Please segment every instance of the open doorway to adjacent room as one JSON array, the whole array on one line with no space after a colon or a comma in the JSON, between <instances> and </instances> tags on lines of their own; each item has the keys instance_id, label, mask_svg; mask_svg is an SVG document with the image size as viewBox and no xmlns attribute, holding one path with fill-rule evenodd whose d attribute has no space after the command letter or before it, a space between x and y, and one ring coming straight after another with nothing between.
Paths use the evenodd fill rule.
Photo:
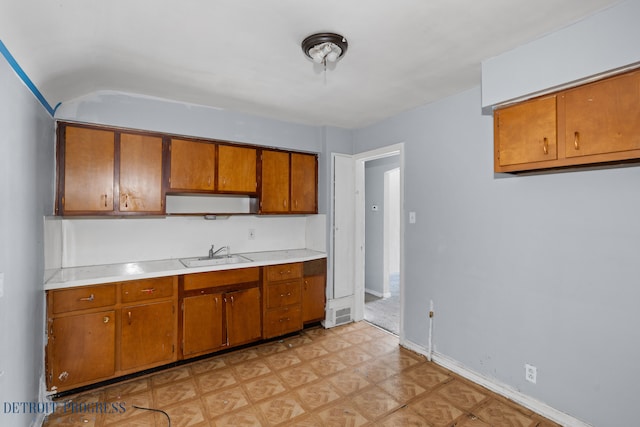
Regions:
<instances>
[{"instance_id":1,"label":"open doorway to adjacent room","mask_svg":"<svg viewBox=\"0 0 640 427\"><path fill-rule=\"evenodd\" d=\"M400 324L400 222L401 218L400 199L400 155L394 155L365 161L365 210L364 214L365 226L364 316L365 320L394 334L399 336Z\"/></svg>"}]
</instances>

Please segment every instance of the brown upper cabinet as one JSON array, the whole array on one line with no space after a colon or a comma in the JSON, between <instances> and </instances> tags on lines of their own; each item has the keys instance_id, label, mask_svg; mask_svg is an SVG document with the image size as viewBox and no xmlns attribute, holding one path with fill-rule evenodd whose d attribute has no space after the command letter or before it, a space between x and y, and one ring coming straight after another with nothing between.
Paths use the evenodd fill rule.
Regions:
<instances>
[{"instance_id":1,"label":"brown upper cabinet","mask_svg":"<svg viewBox=\"0 0 640 427\"><path fill-rule=\"evenodd\" d=\"M227 145L219 145L218 150L218 191L228 193L253 194L257 193L257 152L256 148Z\"/></svg>"},{"instance_id":2,"label":"brown upper cabinet","mask_svg":"<svg viewBox=\"0 0 640 427\"><path fill-rule=\"evenodd\" d=\"M166 215L166 194L218 194L248 196L251 200L250 213L283 214L317 214L317 155L269 149L220 141L184 138L156 133L60 122L58 129L58 181L56 204L56 214L65 216L154 215Z\"/></svg>"},{"instance_id":3,"label":"brown upper cabinet","mask_svg":"<svg viewBox=\"0 0 640 427\"><path fill-rule=\"evenodd\" d=\"M260 209L261 213L289 213L289 198L290 172L289 153L285 152L267 150L263 150L261 160L261 188Z\"/></svg>"},{"instance_id":4,"label":"brown upper cabinet","mask_svg":"<svg viewBox=\"0 0 640 427\"><path fill-rule=\"evenodd\" d=\"M517 172L609 163L640 160L640 71L632 71L517 104L496 109L494 113L494 148L495 154L494 171L499 172Z\"/></svg>"},{"instance_id":5,"label":"brown upper cabinet","mask_svg":"<svg viewBox=\"0 0 640 427\"><path fill-rule=\"evenodd\" d=\"M497 154L497 161L500 167L522 164L527 164L557 159L556 114L556 96L549 96L508 107L495 112L495 134Z\"/></svg>"},{"instance_id":6,"label":"brown upper cabinet","mask_svg":"<svg viewBox=\"0 0 640 427\"><path fill-rule=\"evenodd\" d=\"M120 133L119 190L119 212L139 212L162 213L164 209L164 200L162 184L162 159L163 147L162 138L152 136Z\"/></svg>"},{"instance_id":7,"label":"brown upper cabinet","mask_svg":"<svg viewBox=\"0 0 640 427\"><path fill-rule=\"evenodd\" d=\"M62 124L59 129L58 191L57 212L63 215L160 214L164 213L164 197L162 189L162 138L118 131Z\"/></svg>"},{"instance_id":8,"label":"brown upper cabinet","mask_svg":"<svg viewBox=\"0 0 640 427\"><path fill-rule=\"evenodd\" d=\"M251 195L256 193L257 185L256 175L257 159L256 149L252 147L245 147L201 141L176 139L171 139L170 162L169 192L201 192L243 194Z\"/></svg>"},{"instance_id":9,"label":"brown upper cabinet","mask_svg":"<svg viewBox=\"0 0 640 427\"><path fill-rule=\"evenodd\" d=\"M169 191L186 192L211 191L215 190L215 174L216 152L216 145L212 143L178 139L172 139L170 149L170 161L171 165L170 170L169 187Z\"/></svg>"},{"instance_id":10,"label":"brown upper cabinet","mask_svg":"<svg viewBox=\"0 0 640 427\"><path fill-rule=\"evenodd\" d=\"M293 153L270 150L262 150L261 159L261 178L260 213L317 213L317 157L313 154Z\"/></svg>"},{"instance_id":11,"label":"brown upper cabinet","mask_svg":"<svg viewBox=\"0 0 640 427\"><path fill-rule=\"evenodd\" d=\"M640 149L640 71L633 73L619 76L565 91L563 95L565 122L564 127L566 144L565 149L565 154L567 158L613 153L631 152ZM630 157L638 157L637 151L635 154L629 153Z\"/></svg>"},{"instance_id":12,"label":"brown upper cabinet","mask_svg":"<svg viewBox=\"0 0 640 427\"><path fill-rule=\"evenodd\" d=\"M111 131L66 126L60 130L65 137L59 151L63 157L64 166L61 170L60 178L62 187L62 192L60 200L60 208L64 214L91 212L106 212L114 210L114 175L115 153L115 133Z\"/></svg>"}]
</instances>

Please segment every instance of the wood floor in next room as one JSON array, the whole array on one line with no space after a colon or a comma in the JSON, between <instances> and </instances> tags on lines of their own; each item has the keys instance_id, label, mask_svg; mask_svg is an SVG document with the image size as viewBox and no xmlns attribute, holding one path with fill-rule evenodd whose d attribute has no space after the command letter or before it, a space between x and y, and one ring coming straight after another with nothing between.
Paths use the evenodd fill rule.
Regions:
<instances>
[{"instance_id":1,"label":"wood floor in next room","mask_svg":"<svg viewBox=\"0 0 640 427\"><path fill-rule=\"evenodd\" d=\"M358 426L493 427L559 427L553 423L428 361L424 357L399 347L397 337L365 322L358 322L326 330L319 327L308 329L295 336L198 361L153 374L60 399L57 403L58 411L48 416L44 426L83 426L92 427L115 426L168 426L165 414L133 408L137 406L164 410L170 418L172 426L212 427L217 426ZM64 402L87 403L86 408L106 403L121 404L119 413L63 412Z\"/></svg>"}]
</instances>

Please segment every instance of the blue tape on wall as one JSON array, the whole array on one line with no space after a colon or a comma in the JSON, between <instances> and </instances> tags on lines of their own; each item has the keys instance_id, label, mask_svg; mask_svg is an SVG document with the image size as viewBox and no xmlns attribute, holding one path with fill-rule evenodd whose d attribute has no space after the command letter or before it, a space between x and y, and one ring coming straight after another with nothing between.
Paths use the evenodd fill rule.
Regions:
<instances>
[{"instance_id":1,"label":"blue tape on wall","mask_svg":"<svg viewBox=\"0 0 640 427\"><path fill-rule=\"evenodd\" d=\"M50 114L53 118L55 111L59 106L60 104L59 102L55 109L51 107L51 106L40 92L35 85L29 78L19 65L0 39L0 52L5 58L9 64L20 78L25 84L32 92Z\"/></svg>"}]
</instances>

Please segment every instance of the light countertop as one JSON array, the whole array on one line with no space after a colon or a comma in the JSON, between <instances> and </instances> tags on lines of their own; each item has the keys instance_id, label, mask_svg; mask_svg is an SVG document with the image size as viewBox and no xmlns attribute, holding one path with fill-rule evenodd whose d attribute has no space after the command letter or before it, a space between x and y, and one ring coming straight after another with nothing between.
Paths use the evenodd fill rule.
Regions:
<instances>
[{"instance_id":1,"label":"light countertop","mask_svg":"<svg viewBox=\"0 0 640 427\"><path fill-rule=\"evenodd\" d=\"M122 281L214 271L281 264L314 260L326 257L326 253L307 249L283 250L246 253L239 254L251 261L246 262L211 266L193 267L189 268L184 266L179 259L171 259L100 265L76 267L58 269L51 272L44 284L44 290L50 290Z\"/></svg>"}]
</instances>

